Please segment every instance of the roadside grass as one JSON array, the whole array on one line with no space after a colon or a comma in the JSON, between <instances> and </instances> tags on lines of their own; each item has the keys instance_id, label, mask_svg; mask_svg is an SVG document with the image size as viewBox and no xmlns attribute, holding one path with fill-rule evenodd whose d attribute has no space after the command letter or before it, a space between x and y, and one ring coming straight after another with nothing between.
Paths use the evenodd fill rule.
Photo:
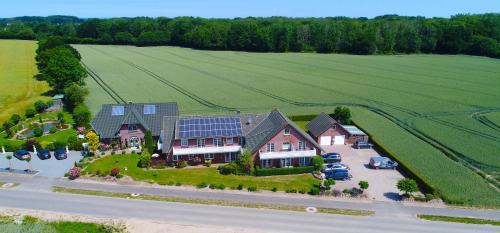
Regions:
<instances>
[{"instance_id":1,"label":"roadside grass","mask_svg":"<svg viewBox=\"0 0 500 233\"><path fill-rule=\"evenodd\" d=\"M492 225L496 226L500 226L500 221L496 220L486 219L471 218L465 217L455 217L449 216L429 215L417 215L417 217L423 219L433 221L453 222L457 223L474 224Z\"/></svg>"},{"instance_id":2,"label":"roadside grass","mask_svg":"<svg viewBox=\"0 0 500 233\"><path fill-rule=\"evenodd\" d=\"M35 217L29 216L12 216L0 215L0 232L27 232L60 233L73 233L77 232L92 233L119 233L126 232L125 227L121 226L116 226L104 224L86 222L68 221L47 221L41 220Z\"/></svg>"},{"instance_id":3,"label":"roadside grass","mask_svg":"<svg viewBox=\"0 0 500 233\"><path fill-rule=\"evenodd\" d=\"M134 199L156 201L186 203L193 204L212 205L234 207L266 209L301 212L305 212L307 207L305 206L285 205L275 204L257 203L233 201L226 200L208 199L188 198L167 196L145 195L133 196L132 194L115 192L98 191L94 190L76 189L54 186L53 191L55 192L95 196L100 196L117 198ZM375 214L375 211L365 210L346 209L328 208L317 208L318 213L347 215L360 216L371 216Z\"/></svg>"},{"instance_id":4,"label":"roadside grass","mask_svg":"<svg viewBox=\"0 0 500 233\"><path fill-rule=\"evenodd\" d=\"M19 183L9 183L11 185L6 186L4 186L8 184L8 183L2 182L0 182L0 189L13 188L19 186Z\"/></svg>"},{"instance_id":5,"label":"roadside grass","mask_svg":"<svg viewBox=\"0 0 500 233\"><path fill-rule=\"evenodd\" d=\"M186 185L196 186L204 182L207 184L223 184L228 188L235 188L241 183L245 189L249 187L255 187L259 190L271 190L275 188L282 191L289 189L302 190L308 193L313 186L320 182L313 178L311 174L288 175L267 177L244 176L230 175L221 175L215 167L203 167L176 169L172 168L153 170L147 170L137 167L140 155L136 154L129 154L127 155L113 155L95 160L88 166L84 169L90 174L103 173L107 173L114 168L120 168L121 172L137 181L143 181L151 183L157 183L163 185L180 183Z\"/></svg>"}]
</instances>

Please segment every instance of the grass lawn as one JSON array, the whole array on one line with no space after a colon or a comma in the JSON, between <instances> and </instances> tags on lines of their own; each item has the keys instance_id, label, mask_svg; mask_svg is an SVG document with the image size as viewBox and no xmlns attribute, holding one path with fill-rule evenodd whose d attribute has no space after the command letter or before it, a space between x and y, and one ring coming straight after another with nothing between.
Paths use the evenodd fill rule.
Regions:
<instances>
[{"instance_id":1,"label":"grass lawn","mask_svg":"<svg viewBox=\"0 0 500 233\"><path fill-rule=\"evenodd\" d=\"M32 232L55 233L72 233L76 232L91 233L112 233L125 232L125 229L123 227L119 227L95 223L82 222L70 221L53 221L55 222L44 221L34 217L30 216L24 216L20 222L15 221L15 217L11 216L4 216L0 215L0 232Z\"/></svg>"},{"instance_id":2,"label":"grass lawn","mask_svg":"<svg viewBox=\"0 0 500 233\"><path fill-rule=\"evenodd\" d=\"M419 218L432 221L457 222L456 223L477 224L485 224L497 226L500 226L500 221L487 219L482 219L463 217L442 216L434 215L418 215Z\"/></svg>"},{"instance_id":3,"label":"grass lawn","mask_svg":"<svg viewBox=\"0 0 500 233\"><path fill-rule=\"evenodd\" d=\"M179 182L184 185L191 185L195 186L203 182L210 184L223 184L229 188L233 188L241 184L246 188L252 186L258 187L256 189L270 190L274 187L282 191L290 189L302 190L308 192L318 181L309 174L291 175L264 177L225 175L220 175L215 167L205 168L207 167L177 169L147 170L136 167L140 156L134 153L130 155L114 155L105 157L94 161L85 169L90 173L94 173L98 170L102 172L109 172L112 168L116 167L121 169L122 173L131 177L135 180L163 184L175 184ZM127 166L127 171L123 170Z\"/></svg>"},{"instance_id":4,"label":"grass lawn","mask_svg":"<svg viewBox=\"0 0 500 233\"><path fill-rule=\"evenodd\" d=\"M66 129L61 131L55 132L57 133L45 135L38 138L36 140L42 144L48 144L49 142L53 142L58 141L65 142L67 141L69 137L76 137L77 133L75 129L69 128L71 129Z\"/></svg>"}]
</instances>

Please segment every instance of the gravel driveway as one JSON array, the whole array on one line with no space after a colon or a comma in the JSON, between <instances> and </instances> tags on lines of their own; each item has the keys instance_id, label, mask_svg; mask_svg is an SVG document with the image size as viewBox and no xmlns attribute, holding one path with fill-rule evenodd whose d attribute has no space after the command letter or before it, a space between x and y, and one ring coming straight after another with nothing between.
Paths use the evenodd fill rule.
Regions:
<instances>
[{"instance_id":1,"label":"gravel driveway","mask_svg":"<svg viewBox=\"0 0 500 233\"><path fill-rule=\"evenodd\" d=\"M397 182L405 177L397 170L383 169L375 170L368 167L370 157L377 156L378 154L374 149L355 149L348 145L335 145L324 149L330 152L336 152L341 154L342 158L342 163L347 164L351 169L350 171L353 177L353 179L349 181L337 181L335 187L333 188L342 190L345 188L359 187L358 184L360 180L368 181L369 187L367 191L370 198L374 200L385 201L393 201L399 197L399 191L396 186Z\"/></svg>"},{"instance_id":2,"label":"gravel driveway","mask_svg":"<svg viewBox=\"0 0 500 233\"><path fill-rule=\"evenodd\" d=\"M29 153L32 155L31 168L39 172L35 175L54 178L58 178L63 177L66 172L74 165L75 161L78 162L82 157L80 151L70 151L68 154L68 158L64 160L56 160L53 155L50 159L44 160L40 160L36 155L31 152ZM13 157L11 161L12 161L12 168L19 170L25 170L28 166L28 162L18 160L17 158ZM5 154L0 153L0 168L4 169L8 167L9 163L5 156L8 154L13 154L9 152Z\"/></svg>"}]
</instances>

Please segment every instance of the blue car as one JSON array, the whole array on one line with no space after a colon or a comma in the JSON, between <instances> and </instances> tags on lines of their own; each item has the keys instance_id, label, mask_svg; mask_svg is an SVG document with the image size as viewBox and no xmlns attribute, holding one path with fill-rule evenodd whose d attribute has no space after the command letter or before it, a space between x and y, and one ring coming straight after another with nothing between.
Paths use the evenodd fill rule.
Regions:
<instances>
[{"instance_id":1,"label":"blue car","mask_svg":"<svg viewBox=\"0 0 500 233\"><path fill-rule=\"evenodd\" d=\"M29 157L31 157L30 153L26 150L18 150L13 153L13 156L20 160L24 160L28 158Z\"/></svg>"},{"instance_id":2,"label":"blue car","mask_svg":"<svg viewBox=\"0 0 500 233\"><path fill-rule=\"evenodd\" d=\"M51 158L51 154L49 150L43 149L45 150L40 150L37 152L37 156L41 159L39 160L43 160L50 159Z\"/></svg>"},{"instance_id":3,"label":"blue car","mask_svg":"<svg viewBox=\"0 0 500 233\"><path fill-rule=\"evenodd\" d=\"M326 179L343 180L349 180L353 177L352 176L347 169L338 169L334 170L326 171L325 176Z\"/></svg>"},{"instance_id":4,"label":"blue car","mask_svg":"<svg viewBox=\"0 0 500 233\"><path fill-rule=\"evenodd\" d=\"M54 153L54 157L58 160L63 160L67 158L67 154L65 149L57 149Z\"/></svg>"}]
</instances>

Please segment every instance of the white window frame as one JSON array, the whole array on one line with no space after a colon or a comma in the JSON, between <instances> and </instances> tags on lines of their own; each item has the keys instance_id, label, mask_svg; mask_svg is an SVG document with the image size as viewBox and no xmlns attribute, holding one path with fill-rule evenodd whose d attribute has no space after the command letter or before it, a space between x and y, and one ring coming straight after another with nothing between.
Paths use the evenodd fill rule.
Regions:
<instances>
[{"instance_id":1,"label":"white window frame","mask_svg":"<svg viewBox=\"0 0 500 233\"><path fill-rule=\"evenodd\" d=\"M281 167L285 168L287 167L291 167L291 158L284 158L280 159L280 161Z\"/></svg>"},{"instance_id":2,"label":"white window frame","mask_svg":"<svg viewBox=\"0 0 500 233\"><path fill-rule=\"evenodd\" d=\"M267 143L267 152L274 152L275 150L275 148L274 143Z\"/></svg>"},{"instance_id":3,"label":"white window frame","mask_svg":"<svg viewBox=\"0 0 500 233\"><path fill-rule=\"evenodd\" d=\"M284 135L288 136L289 134L290 136L290 129L289 128L285 128L284 131Z\"/></svg>"},{"instance_id":4,"label":"white window frame","mask_svg":"<svg viewBox=\"0 0 500 233\"><path fill-rule=\"evenodd\" d=\"M282 145L282 150L286 151L290 151L291 149L291 143L289 142L283 142ZM288 145L286 148L285 145Z\"/></svg>"},{"instance_id":5,"label":"white window frame","mask_svg":"<svg viewBox=\"0 0 500 233\"><path fill-rule=\"evenodd\" d=\"M188 147L189 145L189 139L185 138L181 138L181 147Z\"/></svg>"},{"instance_id":6,"label":"white window frame","mask_svg":"<svg viewBox=\"0 0 500 233\"><path fill-rule=\"evenodd\" d=\"M172 157L172 161L178 161L179 159L179 155L173 155Z\"/></svg>"},{"instance_id":7,"label":"white window frame","mask_svg":"<svg viewBox=\"0 0 500 233\"><path fill-rule=\"evenodd\" d=\"M197 141L197 146L198 148L202 148L205 147L205 139L203 138L198 138Z\"/></svg>"},{"instance_id":8,"label":"white window frame","mask_svg":"<svg viewBox=\"0 0 500 233\"><path fill-rule=\"evenodd\" d=\"M298 144L298 150L301 151L305 151L306 149L306 142L304 141L299 141Z\"/></svg>"},{"instance_id":9,"label":"white window frame","mask_svg":"<svg viewBox=\"0 0 500 233\"><path fill-rule=\"evenodd\" d=\"M214 158L214 154L212 153L207 153L209 154L204 154L204 159L207 160L213 160Z\"/></svg>"},{"instance_id":10,"label":"white window frame","mask_svg":"<svg viewBox=\"0 0 500 233\"><path fill-rule=\"evenodd\" d=\"M262 168L268 168L272 167L272 160L270 159L263 159L265 160L261 160L261 164Z\"/></svg>"},{"instance_id":11,"label":"white window frame","mask_svg":"<svg viewBox=\"0 0 500 233\"><path fill-rule=\"evenodd\" d=\"M222 147L223 145L222 138L218 137L214 138L213 139L213 143L215 147Z\"/></svg>"},{"instance_id":12,"label":"white window frame","mask_svg":"<svg viewBox=\"0 0 500 233\"><path fill-rule=\"evenodd\" d=\"M233 140L233 138L231 137L227 137L226 140L226 144L231 145L234 143Z\"/></svg>"}]
</instances>

